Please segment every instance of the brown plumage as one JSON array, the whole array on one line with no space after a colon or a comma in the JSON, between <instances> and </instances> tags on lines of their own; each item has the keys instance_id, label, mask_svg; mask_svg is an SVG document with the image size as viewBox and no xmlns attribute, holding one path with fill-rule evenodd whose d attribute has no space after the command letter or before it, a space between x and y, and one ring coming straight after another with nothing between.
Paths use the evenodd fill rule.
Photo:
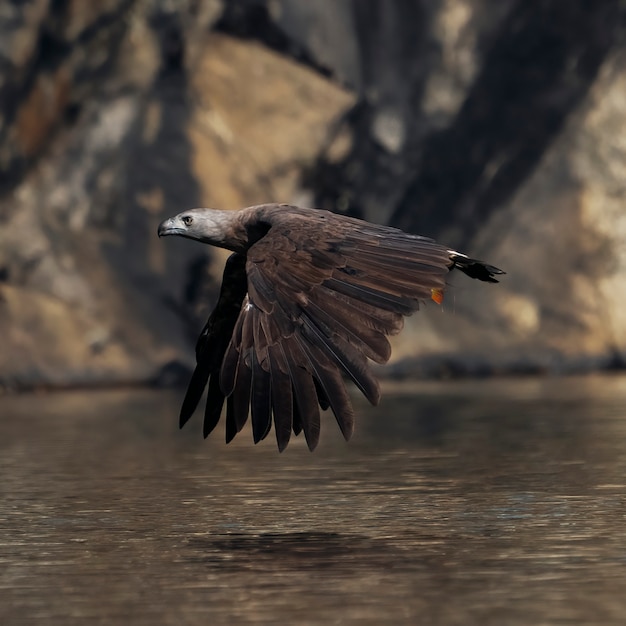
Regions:
<instances>
[{"instance_id":1,"label":"brown plumage","mask_svg":"<svg viewBox=\"0 0 626 626\"><path fill-rule=\"evenodd\" d=\"M303 431L310 450L318 444L320 428L319 408L332 410L347 441L354 429L354 413L343 381L346 374L373 405L379 403L380 388L368 365L369 360L385 364L391 352L387 336L401 332L404 317L417 310L420 300L440 299L448 272L455 267L474 278L493 283L502 271L452 250L427 238L325 211L269 203L233 212L194 208L160 223L158 236L178 235L234 251L226 263L220 297L200 336L196 349L197 364L181 409L180 427L190 418L208 384L204 426L205 438L217 424L226 398L226 438L228 442L243 428L250 412L255 443L267 436L273 419L279 451L286 447L292 433Z\"/></svg>"}]
</instances>

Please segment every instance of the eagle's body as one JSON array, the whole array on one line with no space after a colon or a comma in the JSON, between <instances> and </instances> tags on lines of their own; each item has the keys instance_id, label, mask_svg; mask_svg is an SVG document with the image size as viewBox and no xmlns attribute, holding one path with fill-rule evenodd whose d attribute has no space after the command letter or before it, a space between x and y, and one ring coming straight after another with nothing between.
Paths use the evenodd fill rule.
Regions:
<instances>
[{"instance_id":1,"label":"eagle's body","mask_svg":"<svg viewBox=\"0 0 626 626\"><path fill-rule=\"evenodd\" d=\"M373 405L379 403L379 385L369 369L368 359L384 364L392 353L386 336L401 332L404 317L418 309L420 300L441 299L448 272L455 267L475 278L493 283L502 271L452 250L425 237L320 210L268 203L232 212L193 208L163 222L159 227L159 236L178 235L234 251L226 265L219 299L198 341L196 349L197 364L180 413L181 426L190 418L209 383L203 434L208 435L218 422L226 399L226 437L228 442L242 429L251 411L254 441L259 441L269 433L273 416L279 450L285 449L292 431L297 434L303 429L310 450L318 444L320 424L319 408L331 408L346 440L353 433L354 413L342 378L345 373Z\"/></svg>"}]
</instances>

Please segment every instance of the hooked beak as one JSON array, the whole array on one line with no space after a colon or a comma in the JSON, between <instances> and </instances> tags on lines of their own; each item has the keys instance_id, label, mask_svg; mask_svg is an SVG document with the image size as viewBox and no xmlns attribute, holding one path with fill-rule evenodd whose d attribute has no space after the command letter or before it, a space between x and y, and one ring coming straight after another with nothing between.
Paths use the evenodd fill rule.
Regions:
<instances>
[{"instance_id":1,"label":"hooked beak","mask_svg":"<svg viewBox=\"0 0 626 626\"><path fill-rule=\"evenodd\" d=\"M172 235L179 235L183 233L183 229L176 222L176 218L168 218L159 224L158 229L158 236L161 237Z\"/></svg>"}]
</instances>

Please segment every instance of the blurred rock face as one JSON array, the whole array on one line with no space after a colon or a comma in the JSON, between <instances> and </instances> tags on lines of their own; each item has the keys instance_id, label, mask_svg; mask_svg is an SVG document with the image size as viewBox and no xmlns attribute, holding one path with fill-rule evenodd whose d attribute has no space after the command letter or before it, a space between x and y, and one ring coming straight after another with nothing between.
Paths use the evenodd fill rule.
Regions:
<instances>
[{"instance_id":1,"label":"blurred rock face","mask_svg":"<svg viewBox=\"0 0 626 626\"><path fill-rule=\"evenodd\" d=\"M214 300L221 273L220 254L190 242L156 239L158 221L193 205L232 208L269 201L293 201L349 213L436 237L509 271L498 288L454 278L443 313L431 306L414 318L396 346L395 357L422 356L413 369L398 365L395 372L452 373L458 371L555 370L620 364L626 347L626 320L620 306L624 282L626 227L622 218L625 120L623 2L542 2L463 0L414 1L246 0L101 0L90 3L38 0L28 3L6 1L0 19L0 331L4 339L0 357L0 382L5 386L104 384L114 382L172 382L191 361L193 339Z\"/></svg>"},{"instance_id":2,"label":"blurred rock face","mask_svg":"<svg viewBox=\"0 0 626 626\"><path fill-rule=\"evenodd\" d=\"M191 338L215 296L217 282L208 268L209 251L203 247L156 239L156 227L163 218L192 206L237 207L274 199L292 200L299 192L300 171L315 164L331 124L353 104L355 97L330 81L261 45L210 31L222 8L219 2L172 2L164 13L161 2L95 2L87 13L81 13L82 3L41 3L39 9L12 4L13 17L5 27L12 41L4 62L2 129L2 197L0 201L0 327L5 341L0 356L0 379L7 386L95 384L109 382L166 382L177 375L177 364L191 363Z\"/></svg>"}]
</instances>

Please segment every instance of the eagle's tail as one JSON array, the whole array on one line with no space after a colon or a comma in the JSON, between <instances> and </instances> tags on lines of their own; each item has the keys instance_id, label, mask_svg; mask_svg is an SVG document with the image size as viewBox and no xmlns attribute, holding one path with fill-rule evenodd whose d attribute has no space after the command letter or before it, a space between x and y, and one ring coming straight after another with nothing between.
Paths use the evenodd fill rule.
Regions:
<instances>
[{"instance_id":1,"label":"eagle's tail","mask_svg":"<svg viewBox=\"0 0 626 626\"><path fill-rule=\"evenodd\" d=\"M472 259L460 253L454 251L450 251L450 258L453 264L452 267L457 268L470 277L476 279L487 282L495 283L500 282L493 276L505 274L503 270L475 259Z\"/></svg>"}]
</instances>

